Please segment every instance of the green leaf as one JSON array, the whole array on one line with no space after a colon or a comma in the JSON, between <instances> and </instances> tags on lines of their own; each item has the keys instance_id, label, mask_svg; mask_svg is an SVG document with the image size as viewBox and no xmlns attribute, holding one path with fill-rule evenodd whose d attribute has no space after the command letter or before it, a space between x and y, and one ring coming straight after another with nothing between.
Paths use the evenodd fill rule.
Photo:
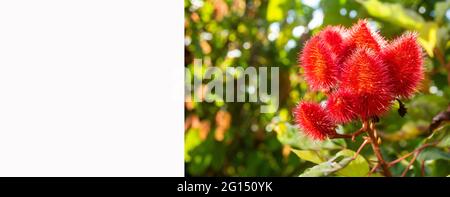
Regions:
<instances>
[{"instance_id":1,"label":"green leaf","mask_svg":"<svg viewBox=\"0 0 450 197\"><path fill-rule=\"evenodd\" d=\"M413 10L405 8L399 3L387 3L381 2L377 0L369 0L365 1L359 1L366 9L371 16L372 16L410 30L419 31L419 41L429 55L433 58L433 50L435 47L437 42L438 24L435 22L425 22L421 15Z\"/></svg>"},{"instance_id":2,"label":"green leaf","mask_svg":"<svg viewBox=\"0 0 450 197\"><path fill-rule=\"evenodd\" d=\"M279 141L283 144L287 144L296 149L305 150L332 150L345 148L346 144L345 145L345 140L341 139L335 139L331 140L329 139L321 141L317 141L310 138L303 133L305 132L300 131L299 128L288 123L280 123L276 126L275 130L277 133L277 137Z\"/></svg>"},{"instance_id":3,"label":"green leaf","mask_svg":"<svg viewBox=\"0 0 450 197\"><path fill-rule=\"evenodd\" d=\"M449 148L450 146L450 132L447 131L445 135L440 141L437 145L437 147L445 148Z\"/></svg>"},{"instance_id":4,"label":"green leaf","mask_svg":"<svg viewBox=\"0 0 450 197\"><path fill-rule=\"evenodd\" d=\"M419 42L428 54L429 56L433 57L433 51L436 45L437 41L438 27L437 23L433 22L426 22L417 29L414 30L417 30L419 33Z\"/></svg>"},{"instance_id":5,"label":"green leaf","mask_svg":"<svg viewBox=\"0 0 450 197\"><path fill-rule=\"evenodd\" d=\"M346 2L341 0L339 1L333 0L329 1L321 1L320 4L324 14L323 25L337 25L350 26L354 21L349 17L345 15L341 15L340 12L341 9L344 8L348 10L357 9L359 9L360 5L353 2Z\"/></svg>"},{"instance_id":6,"label":"green leaf","mask_svg":"<svg viewBox=\"0 0 450 197\"><path fill-rule=\"evenodd\" d=\"M450 0L446 0L448 1L439 2L435 3L435 20L439 22L439 23L442 22L445 16L447 9L449 9L450 7Z\"/></svg>"},{"instance_id":7,"label":"green leaf","mask_svg":"<svg viewBox=\"0 0 450 197\"><path fill-rule=\"evenodd\" d=\"M324 158L325 158L324 153L319 151L305 150L297 150L293 149L293 152L302 159L308 161L315 163L320 165L309 169L313 171L307 171L302 175L309 176L327 176L332 172L336 172L336 174L340 176L351 177L361 177L366 176L369 172L369 165L367 161L360 155L357 156L355 160L350 160L354 157L355 153L354 151L346 149L338 152L334 158L339 158L350 159L349 163L344 163L338 162L336 163L340 165L335 165L336 161L333 159L327 162ZM321 170L325 172L317 172ZM338 169L337 167L343 167Z\"/></svg>"},{"instance_id":8,"label":"green leaf","mask_svg":"<svg viewBox=\"0 0 450 197\"><path fill-rule=\"evenodd\" d=\"M384 137L386 139L390 141L394 141L407 140L414 139L418 136L424 133L422 132L424 131L419 130L419 127L425 127L429 125L429 124L427 121L425 124L418 121L409 121L405 123L404 123L400 130L396 132L392 133L386 133Z\"/></svg>"},{"instance_id":9,"label":"green leaf","mask_svg":"<svg viewBox=\"0 0 450 197\"><path fill-rule=\"evenodd\" d=\"M450 148L450 124L446 123L448 124L444 124L436 129L432 134L427 137L423 143L430 143L437 142L436 147L446 149L446 148Z\"/></svg>"},{"instance_id":10,"label":"green leaf","mask_svg":"<svg viewBox=\"0 0 450 197\"><path fill-rule=\"evenodd\" d=\"M365 176L369 173L370 169L368 163L364 157L360 155L359 155L354 159L356 160L351 161L346 167L336 172L337 175L348 177L361 177ZM347 149L337 152L336 156L343 156L351 158L354 157L355 153L354 151Z\"/></svg>"},{"instance_id":11,"label":"green leaf","mask_svg":"<svg viewBox=\"0 0 450 197\"><path fill-rule=\"evenodd\" d=\"M450 37L450 27L446 26L441 26L443 27L439 27L437 31L437 44L436 44L439 49L444 50L446 49L448 41L449 41Z\"/></svg>"},{"instance_id":12,"label":"green leaf","mask_svg":"<svg viewBox=\"0 0 450 197\"><path fill-rule=\"evenodd\" d=\"M211 19L213 15L214 10L214 6L211 2L207 1L206 1L202 7L200 11L202 20L205 22L209 22Z\"/></svg>"},{"instance_id":13,"label":"green leaf","mask_svg":"<svg viewBox=\"0 0 450 197\"><path fill-rule=\"evenodd\" d=\"M318 164L324 162L325 160L323 155L322 156L320 151L308 150L300 150L292 149L293 152L299 157L304 160L312 162ZM321 153L323 154L323 152Z\"/></svg>"},{"instance_id":14,"label":"green leaf","mask_svg":"<svg viewBox=\"0 0 450 197\"><path fill-rule=\"evenodd\" d=\"M385 177L380 173L374 173L369 176L370 177Z\"/></svg>"},{"instance_id":15,"label":"green leaf","mask_svg":"<svg viewBox=\"0 0 450 197\"><path fill-rule=\"evenodd\" d=\"M448 103L447 99L441 96L440 96L433 94L420 94L416 96L415 96L413 100L412 99L408 106L409 110L408 111L408 116L410 116L415 121L423 120L427 122L429 125L430 119L430 118L434 116L438 113L440 112L447 107Z\"/></svg>"},{"instance_id":16,"label":"green leaf","mask_svg":"<svg viewBox=\"0 0 450 197\"><path fill-rule=\"evenodd\" d=\"M199 133L200 132L196 129L191 129L186 133L185 138L185 148L184 146L185 152L185 161L190 163L191 159L189 152L202 143Z\"/></svg>"},{"instance_id":17,"label":"green leaf","mask_svg":"<svg viewBox=\"0 0 450 197\"><path fill-rule=\"evenodd\" d=\"M268 5L266 18L269 22L282 20L284 17L284 13L282 7L283 4L287 2L286 0L270 0Z\"/></svg>"},{"instance_id":18,"label":"green leaf","mask_svg":"<svg viewBox=\"0 0 450 197\"><path fill-rule=\"evenodd\" d=\"M346 149L337 153L336 156L329 160L330 161L323 162L315 166L304 171L299 177L307 177L328 176L335 173L340 176L355 177L359 177L366 176L369 172L369 165L365 158L359 155L353 160L355 152L351 150ZM315 163L319 160L318 156L313 153L309 152L305 153L304 151L302 157L305 157L305 160L312 160L316 161Z\"/></svg>"},{"instance_id":19,"label":"green leaf","mask_svg":"<svg viewBox=\"0 0 450 197\"><path fill-rule=\"evenodd\" d=\"M420 27L425 21L419 14L412 10L404 8L401 4L397 3L384 3L377 0L368 0L366 1L359 1L366 9L370 15L378 18L392 23L408 29L420 29Z\"/></svg>"},{"instance_id":20,"label":"green leaf","mask_svg":"<svg viewBox=\"0 0 450 197\"><path fill-rule=\"evenodd\" d=\"M335 157L329 161L327 161L305 170L299 177L316 177L327 176L332 174L337 171L342 169L346 166L351 162L352 158L346 157Z\"/></svg>"},{"instance_id":21,"label":"green leaf","mask_svg":"<svg viewBox=\"0 0 450 197\"><path fill-rule=\"evenodd\" d=\"M419 161L428 160L440 160L438 159L446 160L450 160L450 153L446 152L443 151L437 148L430 147L425 149L419 154L417 158Z\"/></svg>"}]
</instances>

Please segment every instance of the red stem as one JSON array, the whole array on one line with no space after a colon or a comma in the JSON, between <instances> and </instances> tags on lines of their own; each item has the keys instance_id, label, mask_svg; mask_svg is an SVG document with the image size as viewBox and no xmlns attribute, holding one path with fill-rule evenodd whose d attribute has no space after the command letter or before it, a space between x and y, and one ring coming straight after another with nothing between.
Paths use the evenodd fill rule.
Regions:
<instances>
[{"instance_id":1,"label":"red stem","mask_svg":"<svg viewBox=\"0 0 450 197\"><path fill-rule=\"evenodd\" d=\"M411 160L408 164L404 171L403 172L401 176L403 177L406 176L406 175L409 170L409 169L416 159L419 154L419 152L416 152Z\"/></svg>"},{"instance_id":2,"label":"red stem","mask_svg":"<svg viewBox=\"0 0 450 197\"><path fill-rule=\"evenodd\" d=\"M430 146L433 146L437 144L439 142L435 142L431 143L425 144L416 149L409 153L395 160L390 162L388 165L390 167L399 162L407 158L417 152L419 153L424 149Z\"/></svg>"},{"instance_id":3,"label":"red stem","mask_svg":"<svg viewBox=\"0 0 450 197\"><path fill-rule=\"evenodd\" d=\"M374 173L376 170L380 165L380 163L379 163L375 164L375 165L370 171L367 176L371 176L373 172Z\"/></svg>"},{"instance_id":4,"label":"red stem","mask_svg":"<svg viewBox=\"0 0 450 197\"><path fill-rule=\"evenodd\" d=\"M370 127L369 125L368 133L372 147L373 150L378 160L379 164L382 168L383 170L383 174L387 177L391 177L392 175L387 164L382 155L379 146L378 139L375 128L374 127L374 123L372 122L370 122Z\"/></svg>"},{"instance_id":5,"label":"red stem","mask_svg":"<svg viewBox=\"0 0 450 197\"><path fill-rule=\"evenodd\" d=\"M369 143L370 143L370 139L365 139L364 141L360 146L352 159L353 159L353 160L357 158L357 157L365 146Z\"/></svg>"},{"instance_id":6,"label":"red stem","mask_svg":"<svg viewBox=\"0 0 450 197\"><path fill-rule=\"evenodd\" d=\"M421 163L421 174L424 178L425 174L425 167L424 163L425 165L425 160L422 160Z\"/></svg>"}]
</instances>

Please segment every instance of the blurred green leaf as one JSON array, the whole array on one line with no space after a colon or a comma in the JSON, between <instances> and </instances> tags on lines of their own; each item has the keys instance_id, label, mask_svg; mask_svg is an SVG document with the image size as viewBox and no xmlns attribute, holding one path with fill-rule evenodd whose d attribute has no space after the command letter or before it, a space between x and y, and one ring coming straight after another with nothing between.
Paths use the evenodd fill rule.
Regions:
<instances>
[{"instance_id":1,"label":"blurred green leaf","mask_svg":"<svg viewBox=\"0 0 450 197\"><path fill-rule=\"evenodd\" d=\"M366 176L369 172L369 165L364 156L358 155L355 160L350 161L346 166L341 169L335 171L337 175L347 177L361 177ZM322 151L302 150L297 150L293 149L292 151L298 156L302 159L308 161L312 162L316 164L320 164L326 161L327 154ZM338 157L349 158L354 158L355 152L346 148L345 150L339 151L334 158L340 158ZM315 168L314 170L318 170L320 169L324 170L328 172L330 166L324 164L323 166ZM319 173L312 171L310 175ZM330 167L334 170L336 168ZM334 164L329 164L332 165Z\"/></svg>"},{"instance_id":2,"label":"blurred green leaf","mask_svg":"<svg viewBox=\"0 0 450 197\"><path fill-rule=\"evenodd\" d=\"M376 0L368 0L366 1L359 1L366 9L370 15L378 18L392 23L403 27L409 29L420 29L423 23L424 23L424 19L417 13L415 11L404 8L401 4L397 3L386 3Z\"/></svg>"},{"instance_id":3,"label":"blurred green leaf","mask_svg":"<svg viewBox=\"0 0 450 197\"><path fill-rule=\"evenodd\" d=\"M323 6L322 7L324 14L324 19L323 21L324 25L338 25L349 26L355 21L347 15L345 15L341 14L341 10L344 9L348 12L352 10L359 10L361 6L361 5L353 1L339 0L341 1L333 0L329 0L327 1L322 1L319 3Z\"/></svg>"},{"instance_id":4,"label":"blurred green leaf","mask_svg":"<svg viewBox=\"0 0 450 197\"><path fill-rule=\"evenodd\" d=\"M375 17L407 29L417 31L419 32L419 41L429 55L433 58L433 52L435 45L436 47L437 40L438 24L435 22L426 22L421 15L414 11L403 7L401 3L389 3L381 2L377 0L368 0L366 1L359 1L366 9L371 16Z\"/></svg>"},{"instance_id":5,"label":"blurred green leaf","mask_svg":"<svg viewBox=\"0 0 450 197\"><path fill-rule=\"evenodd\" d=\"M417 137L425 132L424 130L420 130L419 127L424 127L428 126L429 122L415 121L409 121L405 123L404 123L400 130L397 131L393 133L385 133L383 137L385 139L392 141L409 140L417 138Z\"/></svg>"},{"instance_id":6,"label":"blurred green leaf","mask_svg":"<svg viewBox=\"0 0 450 197\"><path fill-rule=\"evenodd\" d=\"M302 150L326 150L341 149L346 147L345 140L341 139L334 139L332 140L328 139L321 141L317 141L310 138L303 133L305 132L300 132L298 127L292 125L288 123L279 123L275 131L277 132L277 136L279 140L282 144L287 144L294 148Z\"/></svg>"},{"instance_id":7,"label":"blurred green leaf","mask_svg":"<svg viewBox=\"0 0 450 197\"><path fill-rule=\"evenodd\" d=\"M450 27L448 26L441 26L437 31L437 47L443 51L447 48L447 44L450 38Z\"/></svg>"},{"instance_id":8,"label":"blurred green leaf","mask_svg":"<svg viewBox=\"0 0 450 197\"><path fill-rule=\"evenodd\" d=\"M435 116L438 113L447 107L448 103L448 101L444 98L443 97L431 94L421 94L423 95L418 95L407 105L408 111L407 117L408 116L413 117L415 121L422 120L429 122L431 121L431 117Z\"/></svg>"},{"instance_id":9,"label":"blurred green leaf","mask_svg":"<svg viewBox=\"0 0 450 197\"><path fill-rule=\"evenodd\" d=\"M185 160L186 162L190 162L191 160L191 156L190 158L189 152L199 145L201 144L201 140L199 132L197 129L191 129L186 133L185 138L185 148L184 146L185 154Z\"/></svg>"},{"instance_id":10,"label":"blurred green leaf","mask_svg":"<svg viewBox=\"0 0 450 197\"><path fill-rule=\"evenodd\" d=\"M382 174L378 173L374 173L369 176L370 177L384 177Z\"/></svg>"},{"instance_id":11,"label":"blurred green leaf","mask_svg":"<svg viewBox=\"0 0 450 197\"><path fill-rule=\"evenodd\" d=\"M354 159L356 160L351 161L346 167L336 172L337 175L348 177L361 177L366 176L369 172L370 168L368 163L364 157L360 155L359 155ZM347 149L337 152L336 156L343 156L350 157L350 158L354 157L355 153L354 151Z\"/></svg>"},{"instance_id":12,"label":"blurred green leaf","mask_svg":"<svg viewBox=\"0 0 450 197\"><path fill-rule=\"evenodd\" d=\"M304 160L312 162L317 164L321 163L325 161L324 156L320 155L323 154L325 154L324 153L320 151L308 150L300 150L292 149L293 152L299 157Z\"/></svg>"},{"instance_id":13,"label":"blurred green leaf","mask_svg":"<svg viewBox=\"0 0 450 197\"><path fill-rule=\"evenodd\" d=\"M435 15L435 20L440 23L441 22L442 22L448 9L450 8L450 0L445 0L447 1L437 2L434 7Z\"/></svg>"},{"instance_id":14,"label":"blurred green leaf","mask_svg":"<svg viewBox=\"0 0 450 197\"><path fill-rule=\"evenodd\" d=\"M432 147L424 149L419 155L418 154L417 160L421 161L424 160L437 160L441 159L446 160L450 160L450 153L446 152L443 151L437 148Z\"/></svg>"},{"instance_id":15,"label":"blurred green leaf","mask_svg":"<svg viewBox=\"0 0 450 197\"><path fill-rule=\"evenodd\" d=\"M339 156L341 157L336 157L328 161L322 163L310 168L305 170L299 177L317 177L328 176L339 170L343 169L346 166L352 161L352 157L345 157Z\"/></svg>"},{"instance_id":16,"label":"blurred green leaf","mask_svg":"<svg viewBox=\"0 0 450 197\"><path fill-rule=\"evenodd\" d=\"M437 145L437 147L446 148L450 148L450 132L447 131L445 134L445 135L440 141Z\"/></svg>"},{"instance_id":17,"label":"blurred green leaf","mask_svg":"<svg viewBox=\"0 0 450 197\"><path fill-rule=\"evenodd\" d=\"M418 31L419 33L419 42L428 54L429 56L433 57L434 53L433 51L436 45L437 41L438 26L437 23L433 22L427 22L423 24L417 29L413 29Z\"/></svg>"},{"instance_id":18,"label":"blurred green leaf","mask_svg":"<svg viewBox=\"0 0 450 197\"><path fill-rule=\"evenodd\" d=\"M284 18L284 14L283 7L282 9L283 4L287 2L287 0L270 0L268 6L266 16L267 21L269 21L269 22L282 20Z\"/></svg>"},{"instance_id":19,"label":"blurred green leaf","mask_svg":"<svg viewBox=\"0 0 450 197\"><path fill-rule=\"evenodd\" d=\"M447 167L450 165L450 161L441 159L439 160L435 160L430 162L430 166L429 164L427 167L428 172L430 172L429 176L445 176L449 174L450 173L450 169Z\"/></svg>"},{"instance_id":20,"label":"blurred green leaf","mask_svg":"<svg viewBox=\"0 0 450 197\"><path fill-rule=\"evenodd\" d=\"M214 9L214 5L209 1L206 1L203 6L201 10L201 17L204 22L206 22L210 21L212 16L213 16Z\"/></svg>"}]
</instances>

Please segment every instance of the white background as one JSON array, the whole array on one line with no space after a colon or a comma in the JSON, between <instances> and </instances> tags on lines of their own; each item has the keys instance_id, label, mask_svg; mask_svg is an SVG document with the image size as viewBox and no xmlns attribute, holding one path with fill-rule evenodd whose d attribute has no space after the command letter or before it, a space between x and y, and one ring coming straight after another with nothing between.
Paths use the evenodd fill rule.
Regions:
<instances>
[{"instance_id":1,"label":"white background","mask_svg":"<svg viewBox=\"0 0 450 197\"><path fill-rule=\"evenodd\" d=\"M183 108L183 42L183 1L115 0L16 0L12 1L0 1L0 176L184 176L183 130L184 115Z\"/></svg>"}]
</instances>

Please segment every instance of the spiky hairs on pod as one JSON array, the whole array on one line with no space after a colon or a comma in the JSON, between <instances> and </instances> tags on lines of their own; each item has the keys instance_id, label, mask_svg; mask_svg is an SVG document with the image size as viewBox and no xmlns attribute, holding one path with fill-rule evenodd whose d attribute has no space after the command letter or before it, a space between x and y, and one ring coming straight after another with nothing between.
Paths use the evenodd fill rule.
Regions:
<instances>
[{"instance_id":1,"label":"spiky hairs on pod","mask_svg":"<svg viewBox=\"0 0 450 197\"><path fill-rule=\"evenodd\" d=\"M344 27L338 26L326 26L318 35L322 41L323 42L327 45L336 56L338 60L346 52L345 49L347 48L346 44L347 44L346 40L348 36L348 32Z\"/></svg>"},{"instance_id":2,"label":"spiky hairs on pod","mask_svg":"<svg viewBox=\"0 0 450 197\"><path fill-rule=\"evenodd\" d=\"M378 32L374 32L370 30L367 20L359 20L356 24L352 26L349 32L348 42L347 46L348 45L352 48L368 48L376 52L380 52L385 46L387 42L385 40Z\"/></svg>"},{"instance_id":3,"label":"spiky hairs on pod","mask_svg":"<svg viewBox=\"0 0 450 197\"><path fill-rule=\"evenodd\" d=\"M344 68L341 77L341 81L339 88L353 93L357 98L353 99L359 103L355 104L360 107L356 110L359 116L363 119L367 119L381 114L388 110L393 100L391 79L387 67L383 62L380 56L374 51L368 48L357 48L347 60L344 64Z\"/></svg>"},{"instance_id":4,"label":"spiky hairs on pod","mask_svg":"<svg viewBox=\"0 0 450 197\"><path fill-rule=\"evenodd\" d=\"M298 104L294 110L294 117L296 122L303 132L308 136L316 140L323 140L327 137L336 134L335 130L336 126L328 117L326 112L319 104L311 102L305 102L303 101Z\"/></svg>"},{"instance_id":5,"label":"spiky hairs on pod","mask_svg":"<svg viewBox=\"0 0 450 197\"><path fill-rule=\"evenodd\" d=\"M300 63L304 70L305 79L310 87L314 90L323 90L331 88L335 86L337 82L338 78L339 71L338 67L336 63L336 56L332 52L330 48L316 35L312 38L306 43L300 56Z\"/></svg>"},{"instance_id":6,"label":"spiky hairs on pod","mask_svg":"<svg viewBox=\"0 0 450 197\"><path fill-rule=\"evenodd\" d=\"M345 89L341 89L336 92L332 93L328 98L327 103L325 108L328 112L329 116L334 122L339 123L346 123L358 118L359 111L358 100L357 102L358 96L350 91L343 90Z\"/></svg>"},{"instance_id":7,"label":"spiky hairs on pod","mask_svg":"<svg viewBox=\"0 0 450 197\"><path fill-rule=\"evenodd\" d=\"M383 56L385 63L388 67L392 80L393 91L394 95L399 97L406 98L410 97L417 91L417 87L424 78L423 59L423 54L422 50L420 46L417 42L417 34L408 32L404 34L390 43L383 52Z\"/></svg>"}]
</instances>

